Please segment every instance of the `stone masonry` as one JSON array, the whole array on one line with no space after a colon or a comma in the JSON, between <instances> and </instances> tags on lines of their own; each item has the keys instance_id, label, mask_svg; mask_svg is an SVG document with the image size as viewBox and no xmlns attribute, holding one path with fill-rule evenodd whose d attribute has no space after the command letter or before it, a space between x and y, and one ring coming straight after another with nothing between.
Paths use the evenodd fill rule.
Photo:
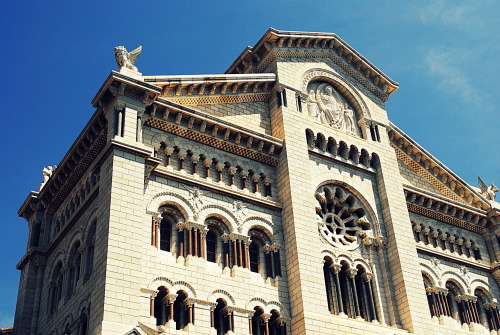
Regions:
<instances>
[{"instance_id":1,"label":"stone masonry","mask_svg":"<svg viewBox=\"0 0 500 335\"><path fill-rule=\"evenodd\" d=\"M38 191L30 193L18 212L29 226L28 249L18 265L21 275L13 334L103 334L243 334L266 335L305 334L500 334L500 314L497 306L500 295L500 204L494 201L494 191L471 187L388 120L384 104L399 86L335 34L268 30L254 47L247 47L223 75L144 76L133 65L140 48L122 55L135 58L120 60L121 69L111 72L91 103L97 110L57 167L44 170L44 181Z\"/></svg>"}]
</instances>

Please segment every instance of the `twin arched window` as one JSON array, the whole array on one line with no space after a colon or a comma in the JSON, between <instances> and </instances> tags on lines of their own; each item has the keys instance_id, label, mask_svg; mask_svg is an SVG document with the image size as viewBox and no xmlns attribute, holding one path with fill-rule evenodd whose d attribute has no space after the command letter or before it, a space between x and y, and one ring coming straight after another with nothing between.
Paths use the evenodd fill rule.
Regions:
<instances>
[{"instance_id":1,"label":"twin arched window","mask_svg":"<svg viewBox=\"0 0 500 335\"><path fill-rule=\"evenodd\" d=\"M189 303L188 294L184 291L180 290L174 295L169 295L168 289L162 286L158 288L158 292L151 306L151 316L155 317L157 326L162 326L171 320L175 321L176 329L179 330L184 329L189 323L194 324L194 310L193 305Z\"/></svg>"},{"instance_id":2,"label":"twin arched window","mask_svg":"<svg viewBox=\"0 0 500 335\"><path fill-rule=\"evenodd\" d=\"M250 329L250 334L255 335L286 335L286 323L277 310L272 310L271 315L265 314L263 309L257 305L254 309L255 312L250 321L249 327Z\"/></svg>"}]
</instances>

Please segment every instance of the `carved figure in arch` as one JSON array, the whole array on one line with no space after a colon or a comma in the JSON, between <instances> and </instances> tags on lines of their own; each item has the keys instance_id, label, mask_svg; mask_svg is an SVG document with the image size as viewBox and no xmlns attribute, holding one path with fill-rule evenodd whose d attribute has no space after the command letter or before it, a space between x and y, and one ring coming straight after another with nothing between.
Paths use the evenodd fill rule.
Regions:
<instances>
[{"instance_id":1,"label":"carved figure in arch","mask_svg":"<svg viewBox=\"0 0 500 335\"><path fill-rule=\"evenodd\" d=\"M351 108L350 110L348 103L344 103L344 107L343 111L345 124L345 131L351 134L356 134L354 116L354 112Z\"/></svg>"},{"instance_id":2,"label":"carved figure in arch","mask_svg":"<svg viewBox=\"0 0 500 335\"><path fill-rule=\"evenodd\" d=\"M339 109L339 104L340 98L337 93L332 86L326 83L324 83L319 85L316 94L316 100L321 111L322 112L320 116L321 122L329 125L338 129L343 129L343 120L340 116Z\"/></svg>"},{"instance_id":3,"label":"carved figure in arch","mask_svg":"<svg viewBox=\"0 0 500 335\"><path fill-rule=\"evenodd\" d=\"M318 105L316 99L316 93L311 89L308 96L307 101L308 115L313 118L313 120L317 122L321 122L320 117L320 115Z\"/></svg>"}]
</instances>

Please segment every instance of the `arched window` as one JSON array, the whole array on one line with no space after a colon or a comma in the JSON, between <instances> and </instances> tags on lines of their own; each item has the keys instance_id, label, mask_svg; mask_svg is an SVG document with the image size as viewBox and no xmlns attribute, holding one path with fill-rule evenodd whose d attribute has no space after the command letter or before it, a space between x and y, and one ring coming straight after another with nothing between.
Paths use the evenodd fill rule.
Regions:
<instances>
[{"instance_id":1,"label":"arched window","mask_svg":"<svg viewBox=\"0 0 500 335\"><path fill-rule=\"evenodd\" d=\"M462 296L460 288L453 282L449 281L446 284L446 289L448 289L447 300L451 315L454 319L462 323L469 323L466 304L465 306L463 299L462 301L460 298L458 302L456 298Z\"/></svg>"},{"instance_id":2,"label":"arched window","mask_svg":"<svg viewBox=\"0 0 500 335\"><path fill-rule=\"evenodd\" d=\"M86 309L85 308L81 311L79 319L79 323L78 330L79 328L78 334L81 335L88 335L88 317Z\"/></svg>"},{"instance_id":3,"label":"arched window","mask_svg":"<svg viewBox=\"0 0 500 335\"><path fill-rule=\"evenodd\" d=\"M438 290L434 285L431 280L427 275L423 274L422 275L425 289L429 308L431 316L439 317L441 315L451 316L451 313L449 309L448 303L446 299L446 296L442 290Z\"/></svg>"},{"instance_id":4,"label":"arched window","mask_svg":"<svg viewBox=\"0 0 500 335\"><path fill-rule=\"evenodd\" d=\"M273 244L269 235L258 229L254 228L249 231L249 234L251 241L249 248L248 248L250 268L251 271L259 273L266 278L269 277L273 278L277 276L281 276L281 266L279 249L272 246Z\"/></svg>"},{"instance_id":5,"label":"arched window","mask_svg":"<svg viewBox=\"0 0 500 335\"><path fill-rule=\"evenodd\" d=\"M257 306L255 307L254 308L254 314L251 319L250 326L250 333L254 335L267 335L266 332L266 321L264 317L264 312L262 308Z\"/></svg>"},{"instance_id":6,"label":"arched window","mask_svg":"<svg viewBox=\"0 0 500 335\"><path fill-rule=\"evenodd\" d=\"M161 217L159 224L155 223L153 224L152 239L152 244L161 250L176 253L181 256L185 256L185 246L184 229L177 234L175 232L177 231L176 227L177 223L180 223L184 222L184 218L181 212L173 206L162 206L159 210Z\"/></svg>"},{"instance_id":7,"label":"arched window","mask_svg":"<svg viewBox=\"0 0 500 335\"><path fill-rule=\"evenodd\" d=\"M491 301L492 299L488 297L487 293L486 293L480 289L476 289L474 294L477 299L475 303L474 302L475 314L477 315L477 319L473 322L480 323L485 327L491 330L499 331L500 327L500 315L496 303Z\"/></svg>"},{"instance_id":8,"label":"arched window","mask_svg":"<svg viewBox=\"0 0 500 335\"><path fill-rule=\"evenodd\" d=\"M170 303L168 300L168 289L163 286L158 287L158 292L154 300L154 309L153 314L156 320L156 326L165 325L171 318L171 313L170 315L171 309Z\"/></svg>"},{"instance_id":9,"label":"arched window","mask_svg":"<svg viewBox=\"0 0 500 335\"><path fill-rule=\"evenodd\" d=\"M233 251L231 243L232 241L227 240L223 241L222 236L229 233L229 229L223 221L215 217L211 217L206 219L205 223L208 229L206 237L206 256L208 261L220 264L224 267L232 265L234 261L232 251Z\"/></svg>"},{"instance_id":10,"label":"arched window","mask_svg":"<svg viewBox=\"0 0 500 335\"><path fill-rule=\"evenodd\" d=\"M84 282L86 282L92 273L93 269L94 259L94 249L97 223L98 222L94 221L89 228L86 239L86 243L85 258L86 258L84 266Z\"/></svg>"},{"instance_id":11,"label":"arched window","mask_svg":"<svg viewBox=\"0 0 500 335\"><path fill-rule=\"evenodd\" d=\"M68 268L69 273L67 287L66 297L71 297L76 291L77 284L79 280L80 276L81 259L80 248L80 243L78 240L71 249L69 259L69 270Z\"/></svg>"},{"instance_id":12,"label":"arched window","mask_svg":"<svg viewBox=\"0 0 500 335\"><path fill-rule=\"evenodd\" d=\"M217 299L217 303L216 308L212 311L212 315L211 319L212 327L216 329L218 335L225 335L229 331L233 331L234 327L234 317L233 313L229 311L227 304L223 299Z\"/></svg>"},{"instance_id":13,"label":"arched window","mask_svg":"<svg viewBox=\"0 0 500 335\"><path fill-rule=\"evenodd\" d=\"M325 257L323 269L327 296L327 301L329 310L332 314L345 315L351 318L362 318L366 321L370 322L378 319L378 315L374 298L372 281L373 275L367 272L363 267L359 266L355 269L352 269L347 262L343 261L339 264L334 264L330 257Z\"/></svg>"},{"instance_id":14,"label":"arched window","mask_svg":"<svg viewBox=\"0 0 500 335\"><path fill-rule=\"evenodd\" d=\"M174 320L176 323L176 329L179 330L184 329L189 323L193 323L194 317L194 311L193 306L189 304L188 296L185 291L178 291L176 300L174 302Z\"/></svg>"},{"instance_id":15,"label":"arched window","mask_svg":"<svg viewBox=\"0 0 500 335\"><path fill-rule=\"evenodd\" d=\"M49 307L48 305L49 314L53 314L57 310L63 295L62 288L63 280L62 263L60 260L56 265L52 273L50 286L49 293Z\"/></svg>"},{"instance_id":16,"label":"arched window","mask_svg":"<svg viewBox=\"0 0 500 335\"><path fill-rule=\"evenodd\" d=\"M286 324L280 314L278 310L272 310L271 312L271 316L268 322L269 326L269 335L285 335L286 333Z\"/></svg>"}]
</instances>

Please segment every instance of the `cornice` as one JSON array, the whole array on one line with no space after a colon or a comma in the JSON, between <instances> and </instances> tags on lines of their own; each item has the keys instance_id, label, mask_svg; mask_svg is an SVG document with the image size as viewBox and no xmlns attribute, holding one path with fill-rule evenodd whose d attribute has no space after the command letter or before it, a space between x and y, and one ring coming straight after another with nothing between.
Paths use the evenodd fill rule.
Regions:
<instances>
[{"instance_id":1,"label":"cornice","mask_svg":"<svg viewBox=\"0 0 500 335\"><path fill-rule=\"evenodd\" d=\"M120 87L121 84L128 86L133 89L140 91L144 101L150 100L153 101L161 94L161 88L138 79L130 77L121 73L114 71L112 71L107 78L91 102L94 107L98 108L103 97L109 94L113 87Z\"/></svg>"},{"instance_id":2,"label":"cornice","mask_svg":"<svg viewBox=\"0 0 500 335\"><path fill-rule=\"evenodd\" d=\"M486 232L485 228L488 222L488 219L485 212L459 202L453 201L447 198L412 187L408 185L404 185L404 190L406 198L408 211L421 215L471 231L482 234Z\"/></svg>"},{"instance_id":3,"label":"cornice","mask_svg":"<svg viewBox=\"0 0 500 335\"><path fill-rule=\"evenodd\" d=\"M460 203L472 206L478 209L486 210L491 207L490 203L479 193L428 152L421 146L393 124L394 123L390 123L389 136L390 144L395 150L398 159L407 165L416 173L436 188L440 193L449 198Z\"/></svg>"},{"instance_id":4,"label":"cornice","mask_svg":"<svg viewBox=\"0 0 500 335\"><path fill-rule=\"evenodd\" d=\"M277 165L279 155L283 145L282 140L263 134L248 129L217 118L185 106L179 105L167 100L157 99L156 103L145 111L151 116L145 120L145 125L220 149L263 163L273 166Z\"/></svg>"},{"instance_id":5,"label":"cornice","mask_svg":"<svg viewBox=\"0 0 500 335\"><path fill-rule=\"evenodd\" d=\"M276 80L276 75L273 73L261 73L259 74L229 74L195 75L157 76L148 76L144 77L145 82L154 84L160 88L162 97L171 101L185 105L215 104L238 103L245 102L268 101L270 97L270 94Z\"/></svg>"},{"instance_id":6,"label":"cornice","mask_svg":"<svg viewBox=\"0 0 500 335\"><path fill-rule=\"evenodd\" d=\"M335 34L331 33L305 32L289 31L282 31L270 28L258 42L252 47L247 47L233 63L225 73L250 73L258 71L262 71L265 66L266 69L275 57L324 57L331 58L335 60L341 60L342 67L350 73L355 75L356 79L373 92L373 87L381 94L375 94L383 100L387 100L388 96L398 89L399 84L391 79L360 54L348 44ZM358 80L364 77L364 80Z\"/></svg>"},{"instance_id":7,"label":"cornice","mask_svg":"<svg viewBox=\"0 0 500 335\"><path fill-rule=\"evenodd\" d=\"M66 199L69 194L95 160L104 147L106 143L107 123L102 110L97 110L72 145L40 192L31 192L26 200L18 211L19 216L26 217L31 212L35 210L47 210L47 214L53 214Z\"/></svg>"}]
</instances>

